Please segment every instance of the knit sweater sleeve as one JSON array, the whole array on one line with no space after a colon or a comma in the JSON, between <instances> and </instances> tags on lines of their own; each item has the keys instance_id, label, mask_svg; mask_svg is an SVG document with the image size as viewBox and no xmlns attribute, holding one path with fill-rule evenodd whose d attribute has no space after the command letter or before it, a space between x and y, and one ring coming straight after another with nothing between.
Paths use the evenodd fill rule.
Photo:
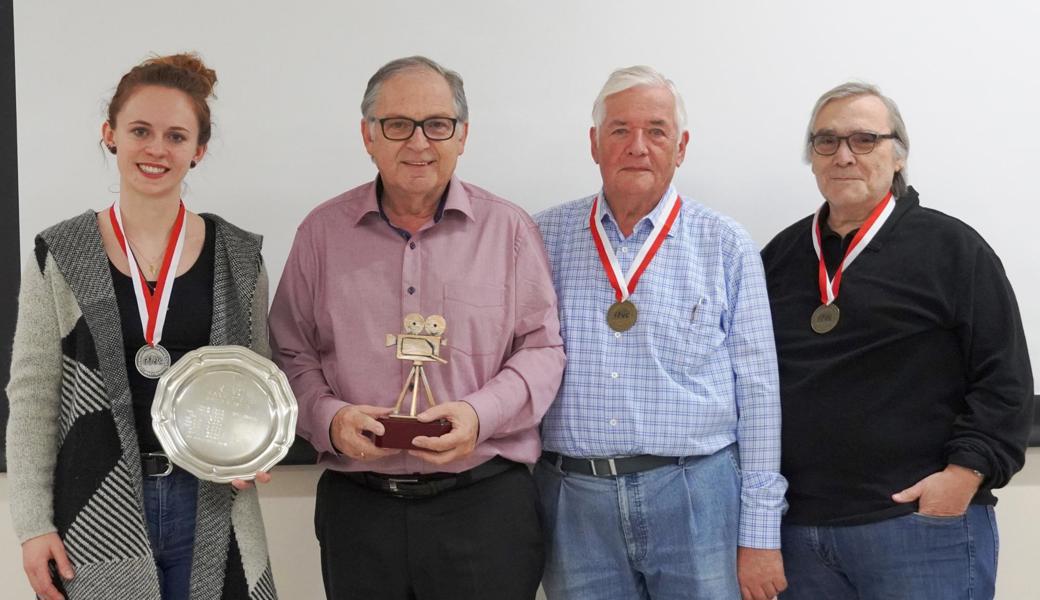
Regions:
<instances>
[{"instance_id":1,"label":"knit sweater sleeve","mask_svg":"<svg viewBox=\"0 0 1040 600\"><path fill-rule=\"evenodd\" d=\"M268 328L269 288L269 281L265 264L261 257L259 266L259 270L250 310L251 332L251 349L266 358L271 358L271 352Z\"/></svg>"},{"instance_id":2,"label":"knit sweater sleeve","mask_svg":"<svg viewBox=\"0 0 1040 600\"><path fill-rule=\"evenodd\" d=\"M965 402L968 408L955 419L951 437L945 447L947 462L980 471L986 476L982 486L989 489L1003 487L1024 464L1033 412L1034 385L1024 330L1016 298L999 259L988 245L980 244L969 262L971 270L958 284L961 328L959 327L968 387Z\"/></svg>"},{"instance_id":3,"label":"knit sweater sleeve","mask_svg":"<svg viewBox=\"0 0 1040 600\"><path fill-rule=\"evenodd\" d=\"M19 297L17 323L13 346L10 382L6 389L9 400L9 419L6 434L10 505L16 535L21 542L56 530L53 520L53 487L59 440L59 419L62 366L61 335L61 321L57 304L57 292L68 287L52 259L38 248L36 257L31 258L23 272Z\"/></svg>"}]
</instances>

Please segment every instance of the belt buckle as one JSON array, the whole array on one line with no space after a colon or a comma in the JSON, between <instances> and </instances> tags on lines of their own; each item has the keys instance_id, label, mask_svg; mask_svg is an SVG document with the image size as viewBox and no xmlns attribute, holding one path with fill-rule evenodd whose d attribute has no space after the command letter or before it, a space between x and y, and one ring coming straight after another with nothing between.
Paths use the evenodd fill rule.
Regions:
<instances>
[{"instance_id":1,"label":"belt buckle","mask_svg":"<svg viewBox=\"0 0 1040 600\"><path fill-rule=\"evenodd\" d=\"M147 459L160 459L165 461L166 466L164 471L160 473L148 474L147 477L165 477L171 474L173 470L173 464L165 453L159 452L152 452L150 453L142 453L142 458Z\"/></svg>"},{"instance_id":2,"label":"belt buckle","mask_svg":"<svg viewBox=\"0 0 1040 600\"><path fill-rule=\"evenodd\" d=\"M407 495L406 491L399 488L398 484L416 484L420 482L417 478L389 478L386 480L390 492L397 495Z\"/></svg>"},{"instance_id":3,"label":"belt buckle","mask_svg":"<svg viewBox=\"0 0 1040 600\"><path fill-rule=\"evenodd\" d=\"M607 459L589 459L589 463L592 471L592 475L598 477L612 476L616 477L618 475L615 460L614 458L609 458ZM605 460L609 468L609 473L599 473L596 465L597 461L602 461Z\"/></svg>"}]
</instances>

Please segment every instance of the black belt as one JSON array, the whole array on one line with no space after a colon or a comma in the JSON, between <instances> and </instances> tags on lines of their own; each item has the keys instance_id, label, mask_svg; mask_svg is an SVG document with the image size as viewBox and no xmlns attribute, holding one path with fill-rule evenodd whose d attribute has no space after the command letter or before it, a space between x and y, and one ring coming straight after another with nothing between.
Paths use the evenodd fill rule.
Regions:
<instances>
[{"instance_id":1,"label":"black belt","mask_svg":"<svg viewBox=\"0 0 1040 600\"><path fill-rule=\"evenodd\" d=\"M458 473L406 474L385 474L373 472L340 472L339 474L351 481L364 487L400 498L422 498L431 497L450 490L463 488L482 480L498 475L521 465L499 456L497 456L472 469Z\"/></svg>"},{"instance_id":2,"label":"black belt","mask_svg":"<svg viewBox=\"0 0 1040 600\"><path fill-rule=\"evenodd\" d=\"M547 451L542 453L542 458L555 465L562 471L600 477L613 477L646 471L668 465L677 465L684 457L670 457L650 455L643 455L615 458L578 458L565 456L554 452Z\"/></svg>"},{"instance_id":3,"label":"black belt","mask_svg":"<svg viewBox=\"0 0 1040 600\"><path fill-rule=\"evenodd\" d=\"M171 474L176 467L164 453L157 452L151 453L141 453L141 468L143 476L150 477L165 477Z\"/></svg>"}]
</instances>

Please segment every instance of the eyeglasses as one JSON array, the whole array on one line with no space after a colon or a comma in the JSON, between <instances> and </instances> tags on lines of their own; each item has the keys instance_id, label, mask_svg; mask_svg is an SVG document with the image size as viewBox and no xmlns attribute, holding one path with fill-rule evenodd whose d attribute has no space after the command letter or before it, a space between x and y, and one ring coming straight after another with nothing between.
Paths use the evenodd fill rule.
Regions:
<instances>
[{"instance_id":1,"label":"eyeglasses","mask_svg":"<svg viewBox=\"0 0 1040 600\"><path fill-rule=\"evenodd\" d=\"M897 134L881 134L870 132L855 132L845 136L839 136L832 134L815 134L810 137L810 143L817 154L824 156L831 156L837 153L842 141L846 141L848 148L853 154L862 155L871 153L875 148L879 140L888 139L898 139Z\"/></svg>"},{"instance_id":2,"label":"eyeglasses","mask_svg":"<svg viewBox=\"0 0 1040 600\"><path fill-rule=\"evenodd\" d=\"M433 117L420 121L402 117L378 118L383 135L390 141L402 141L410 139L417 127L421 128L426 138L432 141L443 141L449 139L454 135L458 118Z\"/></svg>"}]
</instances>

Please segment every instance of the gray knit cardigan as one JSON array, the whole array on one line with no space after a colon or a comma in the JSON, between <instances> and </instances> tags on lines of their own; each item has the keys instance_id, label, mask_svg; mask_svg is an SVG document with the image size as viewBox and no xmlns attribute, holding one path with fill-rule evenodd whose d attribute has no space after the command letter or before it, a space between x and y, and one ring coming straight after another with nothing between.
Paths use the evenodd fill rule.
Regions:
<instances>
[{"instance_id":1,"label":"gray knit cardigan","mask_svg":"<svg viewBox=\"0 0 1040 600\"><path fill-rule=\"evenodd\" d=\"M121 324L108 263L93 210L42 231L23 275L8 395L10 403L7 443L11 512L20 541L53 531L59 532L77 574L65 584L69 600L160 600L160 589L143 513L140 457L126 369ZM236 491L229 485L200 481L191 586L191 600L264 600L276 598L256 489ZM205 215L216 224L211 345L239 344L270 356L266 322L268 284L260 253L261 237L236 228L217 216Z\"/></svg>"}]
</instances>

